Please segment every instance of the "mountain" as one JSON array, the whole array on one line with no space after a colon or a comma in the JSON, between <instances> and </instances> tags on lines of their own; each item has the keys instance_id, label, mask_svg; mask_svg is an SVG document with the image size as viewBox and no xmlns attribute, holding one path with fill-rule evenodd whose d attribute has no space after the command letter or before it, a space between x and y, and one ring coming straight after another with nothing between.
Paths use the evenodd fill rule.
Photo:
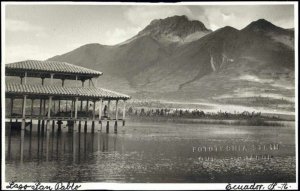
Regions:
<instances>
[{"instance_id":1,"label":"mountain","mask_svg":"<svg viewBox=\"0 0 300 191\"><path fill-rule=\"evenodd\" d=\"M229 26L214 31L208 30L202 22L190 20L185 16L175 16L162 19L154 20L134 37L120 44L113 46L109 46L98 44L87 44L65 54L53 57L48 60L64 61L105 72L101 79L101 86L127 93L136 98L171 99L178 100L220 100L234 97L238 98L256 96L268 96L285 99L291 99L295 96L293 91L294 83L294 32L290 30L281 28L263 19L252 22L241 31Z\"/></svg>"},{"instance_id":2,"label":"mountain","mask_svg":"<svg viewBox=\"0 0 300 191\"><path fill-rule=\"evenodd\" d=\"M137 38L143 36L150 36L160 42L182 42L180 43L190 42L198 39L213 31L206 28L204 24L202 22L195 20L190 20L184 15L182 16L177 16L169 17L165 19L158 19L154 20L144 29L138 33Z\"/></svg>"}]
</instances>

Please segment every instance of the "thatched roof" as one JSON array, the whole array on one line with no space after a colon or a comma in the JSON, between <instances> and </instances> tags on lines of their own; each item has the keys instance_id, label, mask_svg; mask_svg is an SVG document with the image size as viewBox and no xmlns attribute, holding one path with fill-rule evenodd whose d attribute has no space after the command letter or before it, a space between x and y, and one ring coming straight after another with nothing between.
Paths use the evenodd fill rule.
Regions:
<instances>
[{"instance_id":1,"label":"thatched roof","mask_svg":"<svg viewBox=\"0 0 300 191\"><path fill-rule=\"evenodd\" d=\"M54 75L54 78L61 79L76 79L76 75L79 80L84 79L82 80L98 77L103 74L103 73L99 71L93 70L79 66L64 62L50 61L27 60L25 61L18 62L7 64L6 63L5 67L6 76L23 76L27 71L27 76L30 77L44 77L49 78L51 73L55 74Z\"/></svg>"}]
</instances>

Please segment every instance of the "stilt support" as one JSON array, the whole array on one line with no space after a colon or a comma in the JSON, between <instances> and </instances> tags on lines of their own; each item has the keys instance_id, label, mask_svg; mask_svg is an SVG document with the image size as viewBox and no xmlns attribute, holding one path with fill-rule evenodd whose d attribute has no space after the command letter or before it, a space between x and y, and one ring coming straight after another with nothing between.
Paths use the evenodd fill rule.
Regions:
<instances>
[{"instance_id":1,"label":"stilt support","mask_svg":"<svg viewBox=\"0 0 300 191\"><path fill-rule=\"evenodd\" d=\"M114 132L117 133L117 129L118 123L116 119L114 126Z\"/></svg>"},{"instance_id":2,"label":"stilt support","mask_svg":"<svg viewBox=\"0 0 300 191\"><path fill-rule=\"evenodd\" d=\"M106 133L109 133L109 121L107 121L106 129Z\"/></svg>"}]
</instances>

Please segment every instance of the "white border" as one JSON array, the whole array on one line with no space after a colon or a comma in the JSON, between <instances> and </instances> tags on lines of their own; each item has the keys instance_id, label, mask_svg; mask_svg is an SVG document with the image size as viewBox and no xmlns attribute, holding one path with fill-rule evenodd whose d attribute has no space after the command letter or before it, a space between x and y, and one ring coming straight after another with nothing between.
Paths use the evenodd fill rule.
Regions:
<instances>
[{"instance_id":1,"label":"white border","mask_svg":"<svg viewBox=\"0 0 300 191\"><path fill-rule=\"evenodd\" d=\"M298 1L290 2L283 1L279 2L273 2L263 1L261 2L190 2L168 3L130 3L108 2L37 2L1 2L1 39L2 37L1 50L2 59L1 68L1 97L2 103L5 103L5 40L5 6L8 5L81 5L146 5L152 6L159 5L167 6L186 5L257 5L294 5L294 18L295 46L295 136L296 170L296 183L289 183L290 189L298 189L298 119L298 51ZM81 189L108 189L131 190L224 190L227 184L219 183L180 183L171 184L169 183L125 183L78 183L81 185ZM1 188L5 189L8 184L5 180L5 128L2 129L2 171ZM1 107L1 126L5 127L5 107ZM43 183L43 185L50 185L54 187L55 183ZM270 183L264 183L263 185L267 187ZM239 185L245 185L244 183Z\"/></svg>"}]
</instances>

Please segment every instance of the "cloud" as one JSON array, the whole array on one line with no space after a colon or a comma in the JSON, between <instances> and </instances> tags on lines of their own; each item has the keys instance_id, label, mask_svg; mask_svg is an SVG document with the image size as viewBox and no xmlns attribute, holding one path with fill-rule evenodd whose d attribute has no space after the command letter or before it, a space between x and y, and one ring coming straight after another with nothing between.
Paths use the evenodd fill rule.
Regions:
<instances>
[{"instance_id":1,"label":"cloud","mask_svg":"<svg viewBox=\"0 0 300 191\"><path fill-rule=\"evenodd\" d=\"M285 5L286 6L273 5L269 5L265 6L261 5L241 5L237 6L204 6L204 13L208 20L207 25L213 30L223 27L227 26L231 26L239 29L243 28L252 22L259 19L263 18L269 21L278 26L286 28L292 27L294 26L293 11L293 6Z\"/></svg>"},{"instance_id":2,"label":"cloud","mask_svg":"<svg viewBox=\"0 0 300 191\"><path fill-rule=\"evenodd\" d=\"M11 19L7 19L5 22L6 26L6 30L8 31L15 32L26 32L39 31L43 31L43 29L42 27L31 24L29 22L18 20Z\"/></svg>"},{"instance_id":3,"label":"cloud","mask_svg":"<svg viewBox=\"0 0 300 191\"><path fill-rule=\"evenodd\" d=\"M23 32L29 33L33 33L34 36L38 38L45 38L49 37L49 35L45 29L43 27L35 25L25 21L20 20L8 19L7 19L5 24L6 28L6 32L25 33Z\"/></svg>"},{"instance_id":4,"label":"cloud","mask_svg":"<svg viewBox=\"0 0 300 191\"><path fill-rule=\"evenodd\" d=\"M128 8L126 12L124 13L126 18L133 24L136 26L142 27L143 28L151 22L152 20L157 19L161 19L172 16L177 15L185 15L194 20L195 16L189 7L185 6L159 5L150 5L148 6L136 6Z\"/></svg>"},{"instance_id":5,"label":"cloud","mask_svg":"<svg viewBox=\"0 0 300 191\"><path fill-rule=\"evenodd\" d=\"M43 49L36 45L14 45L12 46L6 46L5 51L5 62L8 63L14 62L31 59L40 60L44 60L48 58L53 56L53 54L43 51Z\"/></svg>"}]
</instances>

